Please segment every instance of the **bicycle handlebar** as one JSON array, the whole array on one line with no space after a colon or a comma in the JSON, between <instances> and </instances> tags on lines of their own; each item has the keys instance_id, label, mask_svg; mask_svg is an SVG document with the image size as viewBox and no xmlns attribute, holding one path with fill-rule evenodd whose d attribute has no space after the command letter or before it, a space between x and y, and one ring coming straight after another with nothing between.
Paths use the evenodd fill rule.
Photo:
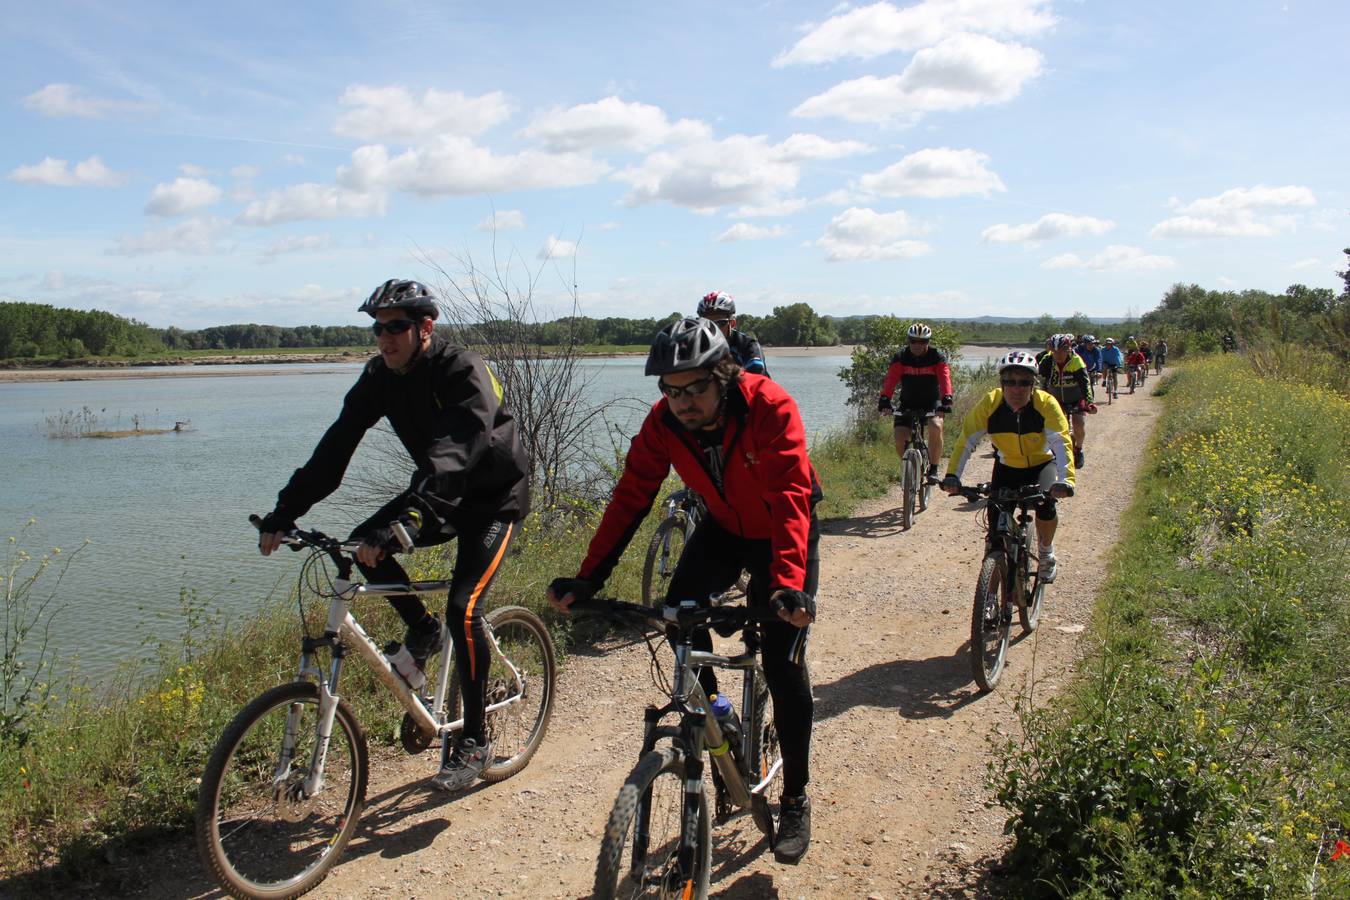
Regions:
<instances>
[{"instance_id":1,"label":"bicycle handlebar","mask_svg":"<svg viewBox=\"0 0 1350 900\"><path fill-rule=\"evenodd\" d=\"M296 528L283 534L282 543L297 552L305 547L312 547L330 553L342 553L353 556L363 541L356 540L343 542L317 531L307 531ZM405 552L412 550L414 545L402 522L395 521L390 528ZM261 533L263 519L256 514L250 514L247 520Z\"/></svg>"},{"instance_id":2,"label":"bicycle handlebar","mask_svg":"<svg viewBox=\"0 0 1350 900\"><path fill-rule=\"evenodd\" d=\"M992 488L992 483L986 482L971 486L963 486L958 489L957 494L972 502L987 498L995 502L1026 504L1038 502L1047 498L1049 494L1036 485L1013 487Z\"/></svg>"},{"instance_id":3,"label":"bicycle handlebar","mask_svg":"<svg viewBox=\"0 0 1350 900\"><path fill-rule=\"evenodd\" d=\"M776 609L772 607L702 607L690 605L652 607L610 598L593 597L587 600L577 600L569 608L575 612L586 612L604 615L641 618L658 625L675 625L682 631L703 627L731 626L739 630L751 624L781 621Z\"/></svg>"}]
</instances>

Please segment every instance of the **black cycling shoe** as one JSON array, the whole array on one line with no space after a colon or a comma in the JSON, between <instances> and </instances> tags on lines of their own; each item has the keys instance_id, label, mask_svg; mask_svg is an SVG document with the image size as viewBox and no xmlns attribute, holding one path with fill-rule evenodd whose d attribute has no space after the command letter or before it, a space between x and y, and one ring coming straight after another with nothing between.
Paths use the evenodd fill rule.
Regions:
<instances>
[{"instance_id":1,"label":"black cycling shoe","mask_svg":"<svg viewBox=\"0 0 1350 900\"><path fill-rule=\"evenodd\" d=\"M1084 466L1084 460L1085 458L1083 449L1076 449L1073 451L1074 455L1074 463L1076 469L1082 469Z\"/></svg>"},{"instance_id":2,"label":"black cycling shoe","mask_svg":"<svg viewBox=\"0 0 1350 900\"><path fill-rule=\"evenodd\" d=\"M781 863L796 864L805 854L809 846L811 833L810 818L810 800L805 794L798 797L782 797L776 837L773 848L775 859Z\"/></svg>"}]
</instances>

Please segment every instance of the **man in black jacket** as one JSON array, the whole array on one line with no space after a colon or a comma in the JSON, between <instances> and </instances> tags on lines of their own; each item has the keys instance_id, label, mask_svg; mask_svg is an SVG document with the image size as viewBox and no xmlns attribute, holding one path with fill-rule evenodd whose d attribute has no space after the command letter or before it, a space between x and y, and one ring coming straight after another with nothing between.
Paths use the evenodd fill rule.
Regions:
<instances>
[{"instance_id":1,"label":"man in black jacket","mask_svg":"<svg viewBox=\"0 0 1350 900\"><path fill-rule=\"evenodd\" d=\"M325 433L307 464L297 470L278 496L276 508L263 520L259 547L264 556L274 551L299 517L336 490L361 439L382 417L387 419L416 466L409 486L354 530L351 539L363 541L356 554L358 566L371 583L407 583L408 575L391 554L401 549L394 525L401 524L416 546L431 546L460 538L447 604L446 625L454 642L464 705L464 728L453 750L443 746L441 769L431 782L445 791L461 790L473 782L492 758L485 731L484 712L489 648L483 625L483 599L528 508L528 461L500 385L477 352L453 346L435 334L436 300L426 287L414 281L389 280L376 289L359 309L373 316L378 350L344 400L341 414ZM407 626L402 648L391 644L385 651L395 657L406 647L416 668L400 671L415 689L421 687L425 662L443 644L442 624L414 594L388 598Z\"/></svg>"}]
</instances>

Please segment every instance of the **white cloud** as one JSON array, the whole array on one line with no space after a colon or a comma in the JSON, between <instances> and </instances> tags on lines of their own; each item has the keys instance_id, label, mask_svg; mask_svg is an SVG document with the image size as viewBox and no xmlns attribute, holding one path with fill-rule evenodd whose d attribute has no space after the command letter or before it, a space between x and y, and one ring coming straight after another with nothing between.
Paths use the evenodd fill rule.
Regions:
<instances>
[{"instance_id":1,"label":"white cloud","mask_svg":"<svg viewBox=\"0 0 1350 900\"><path fill-rule=\"evenodd\" d=\"M1175 268L1178 263L1173 257L1145 254L1141 248L1125 245L1110 245L1097 255L1085 260L1077 255L1071 253L1055 256L1042 263L1042 267L1048 269L1081 268L1110 272L1162 270Z\"/></svg>"},{"instance_id":2,"label":"white cloud","mask_svg":"<svg viewBox=\"0 0 1350 900\"><path fill-rule=\"evenodd\" d=\"M462 137L446 136L429 146L414 148L391 158L384 145L366 145L353 152L350 165L338 168L338 181L347 188L362 192L383 188L395 189L424 196L488 193L530 189L573 187L593 183L610 170L607 163L582 154L551 154L529 149L517 154L498 155Z\"/></svg>"},{"instance_id":3,"label":"white cloud","mask_svg":"<svg viewBox=\"0 0 1350 900\"><path fill-rule=\"evenodd\" d=\"M171 183L162 183L155 186L144 209L146 214L166 217L179 215L214 204L222 198L222 192L219 187L203 179L182 177L176 179Z\"/></svg>"},{"instance_id":4,"label":"white cloud","mask_svg":"<svg viewBox=\"0 0 1350 900\"><path fill-rule=\"evenodd\" d=\"M789 233L789 229L785 226L760 227L741 222L733 225L714 239L719 242L734 242L775 238L783 236Z\"/></svg>"},{"instance_id":5,"label":"white cloud","mask_svg":"<svg viewBox=\"0 0 1350 900\"><path fill-rule=\"evenodd\" d=\"M42 162L28 166L18 166L7 175L9 180L23 184L69 187L79 186L112 187L123 184L127 179L127 175L109 170L97 155L71 166L66 160L45 157Z\"/></svg>"},{"instance_id":6,"label":"white cloud","mask_svg":"<svg viewBox=\"0 0 1350 900\"><path fill-rule=\"evenodd\" d=\"M733 135L719 141L700 141L650 154L639 163L616 173L615 178L633 186L623 202L631 206L663 201L707 213L721 206L735 205L753 210L791 201L782 196L797 186L801 173L799 162L810 159L828 159L871 151L868 145L854 141L830 141L811 135L796 134L777 144L770 144L765 136Z\"/></svg>"},{"instance_id":7,"label":"white cloud","mask_svg":"<svg viewBox=\"0 0 1350 900\"><path fill-rule=\"evenodd\" d=\"M773 62L774 67L829 62L844 58L867 59L895 51L909 51L932 45L960 31L999 35L1036 35L1050 28L1056 21L1049 10L1050 0L925 0L902 9L886 1L855 9L847 8L812 29L789 50L779 55Z\"/></svg>"},{"instance_id":8,"label":"white cloud","mask_svg":"<svg viewBox=\"0 0 1350 900\"><path fill-rule=\"evenodd\" d=\"M147 104L96 97L89 94L80 87L68 84L52 83L25 97L21 101L24 107L46 117L74 117L92 119L99 119L109 115L141 113L149 109Z\"/></svg>"},{"instance_id":9,"label":"white cloud","mask_svg":"<svg viewBox=\"0 0 1350 900\"><path fill-rule=\"evenodd\" d=\"M264 248L259 255L265 260L269 260L281 255L295 253L313 253L325 250L330 246L331 240L330 234L295 235L286 236Z\"/></svg>"},{"instance_id":10,"label":"white cloud","mask_svg":"<svg viewBox=\"0 0 1350 900\"><path fill-rule=\"evenodd\" d=\"M869 208L853 207L833 217L824 234L816 243L825 250L827 261L851 261L897 259L919 256L931 252L931 246L923 241L904 239L909 236L923 233L925 229L910 220L903 210L892 213L879 213Z\"/></svg>"},{"instance_id":11,"label":"white cloud","mask_svg":"<svg viewBox=\"0 0 1350 900\"><path fill-rule=\"evenodd\" d=\"M1077 216L1061 213L1052 213L1043 216L1035 222L1018 225L1000 223L985 229L982 235L982 241L992 243L1007 243L1024 242L1034 244L1053 239L1103 234L1115 228L1114 221L1085 216Z\"/></svg>"},{"instance_id":12,"label":"white cloud","mask_svg":"<svg viewBox=\"0 0 1350 900\"><path fill-rule=\"evenodd\" d=\"M971 149L958 150L944 147L924 149L908 155L880 172L864 175L859 181L859 187L866 192L886 197L913 196L935 198L975 194L987 196L992 192L1007 190L1000 178L988 168L989 156Z\"/></svg>"},{"instance_id":13,"label":"white cloud","mask_svg":"<svg viewBox=\"0 0 1350 900\"><path fill-rule=\"evenodd\" d=\"M1185 205L1172 201L1180 215L1160 221L1149 233L1156 238L1266 237L1293 229L1295 221L1287 215L1272 215L1262 219L1258 216L1266 210L1315 206L1316 199L1311 190L1303 186L1291 185L1276 187L1258 185L1251 188L1234 188L1214 197L1200 198Z\"/></svg>"},{"instance_id":14,"label":"white cloud","mask_svg":"<svg viewBox=\"0 0 1350 900\"><path fill-rule=\"evenodd\" d=\"M1290 265L1289 269L1299 270L1313 268L1322 265L1320 258L1313 257L1299 260Z\"/></svg>"},{"instance_id":15,"label":"white cloud","mask_svg":"<svg viewBox=\"0 0 1350 900\"><path fill-rule=\"evenodd\" d=\"M550 236L538 252L537 257L542 260L570 258L576 255L578 248L578 243L570 240L560 239L555 236Z\"/></svg>"},{"instance_id":16,"label":"white cloud","mask_svg":"<svg viewBox=\"0 0 1350 900\"><path fill-rule=\"evenodd\" d=\"M179 171L184 175L193 178L207 178L215 174L213 171L199 165L188 163L183 163L178 166Z\"/></svg>"},{"instance_id":17,"label":"white cloud","mask_svg":"<svg viewBox=\"0 0 1350 900\"><path fill-rule=\"evenodd\" d=\"M913 123L926 112L961 109L1011 100L1019 94L1023 85L1041 72L1042 56L1038 51L1021 45L999 42L981 35L961 34L947 38L937 45L917 52L902 74L883 77L868 75L839 84L800 103L791 114L803 118L836 117L859 123Z\"/></svg>"},{"instance_id":18,"label":"white cloud","mask_svg":"<svg viewBox=\"0 0 1350 900\"><path fill-rule=\"evenodd\" d=\"M475 230L488 231L498 231L520 229L525 228L525 217L522 210L501 210L495 212L490 216L474 226Z\"/></svg>"},{"instance_id":19,"label":"white cloud","mask_svg":"<svg viewBox=\"0 0 1350 900\"><path fill-rule=\"evenodd\" d=\"M195 217L183 221L171 227L163 229L149 229L138 235L121 235L110 252L117 255L142 255L161 252L171 252L195 254L211 254L219 251L218 240L230 225L225 220L213 217Z\"/></svg>"},{"instance_id":20,"label":"white cloud","mask_svg":"<svg viewBox=\"0 0 1350 900\"><path fill-rule=\"evenodd\" d=\"M800 198L790 198L770 202L762 205L753 206L749 205L740 207L731 214L733 218L748 218L779 217L789 215L800 210L808 205L808 201Z\"/></svg>"},{"instance_id":21,"label":"white cloud","mask_svg":"<svg viewBox=\"0 0 1350 900\"><path fill-rule=\"evenodd\" d=\"M314 183L303 183L268 193L263 198L251 202L235 220L244 225L270 225L303 220L323 220L341 218L363 218L384 216L387 199L383 191L375 190L369 192L349 190L339 186Z\"/></svg>"},{"instance_id":22,"label":"white cloud","mask_svg":"<svg viewBox=\"0 0 1350 900\"><path fill-rule=\"evenodd\" d=\"M333 129L338 133L371 141L396 142L414 142L440 135L476 135L506 120L511 115L511 105L503 92L492 92L476 97L469 97L457 91L446 92L428 89L419 101L401 86L378 87L363 85L354 85L347 88L338 102L350 109L340 117Z\"/></svg>"},{"instance_id":23,"label":"white cloud","mask_svg":"<svg viewBox=\"0 0 1350 900\"><path fill-rule=\"evenodd\" d=\"M540 141L546 150L557 153L572 152L611 147L645 152L662 144L708 139L712 132L707 125L696 120L683 119L671 124L660 107L636 102L626 102L613 95L597 101L564 109L556 108L537 116L521 133L521 137Z\"/></svg>"}]
</instances>

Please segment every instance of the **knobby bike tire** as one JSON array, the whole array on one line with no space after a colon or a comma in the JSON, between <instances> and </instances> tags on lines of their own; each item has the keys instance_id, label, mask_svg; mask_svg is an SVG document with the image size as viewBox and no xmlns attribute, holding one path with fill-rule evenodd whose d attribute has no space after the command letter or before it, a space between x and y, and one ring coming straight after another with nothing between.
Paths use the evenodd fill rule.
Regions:
<instances>
[{"instance_id":1,"label":"knobby bike tire","mask_svg":"<svg viewBox=\"0 0 1350 900\"><path fill-rule=\"evenodd\" d=\"M642 604L653 608L664 603L667 585L683 552L686 540L687 517L682 512L666 518L658 526L649 544L643 568L642 583Z\"/></svg>"},{"instance_id":2,"label":"knobby bike tire","mask_svg":"<svg viewBox=\"0 0 1350 900\"><path fill-rule=\"evenodd\" d=\"M315 683L296 681L267 690L244 707L222 733L204 770L194 820L198 847L205 868L228 894L237 897L271 900L298 897L323 881L354 833L364 807L369 774L366 735L345 700L339 700L324 770L324 788L314 797L297 801L289 796L306 778L315 742L319 695ZM274 784L288 711L296 703L302 713L296 735L296 751L279 792Z\"/></svg>"},{"instance_id":3,"label":"knobby bike tire","mask_svg":"<svg viewBox=\"0 0 1350 900\"><path fill-rule=\"evenodd\" d=\"M933 491L935 486L928 480L927 475L926 465L928 458L926 454L921 454L922 460L920 471L920 485L918 495L918 511L926 511L929 505Z\"/></svg>"},{"instance_id":4,"label":"knobby bike tire","mask_svg":"<svg viewBox=\"0 0 1350 900\"><path fill-rule=\"evenodd\" d=\"M487 705L507 700L517 693L515 678L503 659L503 653L521 673L524 686L516 703L487 714L485 726L493 757L480 775L481 780L491 783L502 781L522 771L540 746L550 720L556 692L556 653L547 627L533 611L519 606L504 606L488 612L487 620L501 650L492 650L486 688ZM461 679L457 667L453 672L447 706L460 705Z\"/></svg>"},{"instance_id":5,"label":"knobby bike tire","mask_svg":"<svg viewBox=\"0 0 1350 900\"><path fill-rule=\"evenodd\" d=\"M701 801L695 843L694 871L677 884L675 874L680 839L686 766L682 750L667 746L647 752L632 771L621 788L606 825L596 868L594 897L603 900L652 896L674 896L707 897L711 875L711 823L706 798ZM648 839L643 847L634 844L636 825L642 825Z\"/></svg>"},{"instance_id":6,"label":"knobby bike tire","mask_svg":"<svg viewBox=\"0 0 1350 900\"><path fill-rule=\"evenodd\" d=\"M1019 621L1021 629L1025 633L1034 632L1038 626L1042 609L1045 587L1038 576L1028 578L1030 584L1029 591L1025 606L1019 608Z\"/></svg>"},{"instance_id":7,"label":"knobby bike tire","mask_svg":"<svg viewBox=\"0 0 1350 900\"><path fill-rule=\"evenodd\" d=\"M752 787L763 781L781 756L781 748L774 718L772 699L766 684L759 678L756 704L748 725L753 729L748 766ZM780 796L782 792L783 773L780 766L778 773L761 795L764 799L763 812L768 821L756 823L772 845L775 835L774 823L776 822ZM760 810L754 810L756 816L760 815Z\"/></svg>"},{"instance_id":8,"label":"knobby bike tire","mask_svg":"<svg viewBox=\"0 0 1350 900\"><path fill-rule=\"evenodd\" d=\"M907 450L902 460L902 492L903 496L901 522L903 530L908 530L912 527L915 511L918 487L918 467L915 463L915 451Z\"/></svg>"},{"instance_id":9,"label":"knobby bike tire","mask_svg":"<svg viewBox=\"0 0 1350 900\"><path fill-rule=\"evenodd\" d=\"M985 554L974 598L971 627L971 655L972 671L976 682L982 691L991 691L996 686L1004 666L1010 635L1010 622L1005 614L1007 582L1007 558L1001 551Z\"/></svg>"}]
</instances>

